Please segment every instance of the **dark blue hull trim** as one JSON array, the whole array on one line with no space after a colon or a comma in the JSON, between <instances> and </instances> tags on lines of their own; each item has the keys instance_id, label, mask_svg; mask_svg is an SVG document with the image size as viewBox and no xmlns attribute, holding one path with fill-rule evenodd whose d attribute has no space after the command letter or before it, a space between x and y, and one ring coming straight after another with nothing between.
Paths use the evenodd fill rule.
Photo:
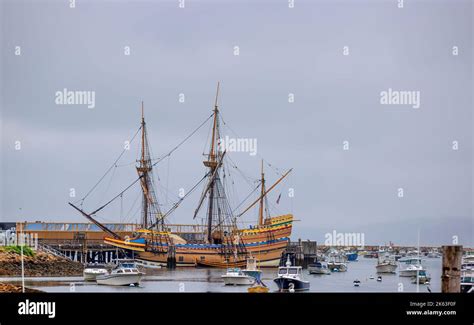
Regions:
<instances>
[{"instance_id":1,"label":"dark blue hull trim","mask_svg":"<svg viewBox=\"0 0 474 325\"><path fill-rule=\"evenodd\" d=\"M292 288L296 291L302 291L309 290L310 286L310 283L306 281L302 281L297 279L283 278L275 278L274 281L278 286L280 291L289 291L291 287Z\"/></svg>"}]
</instances>

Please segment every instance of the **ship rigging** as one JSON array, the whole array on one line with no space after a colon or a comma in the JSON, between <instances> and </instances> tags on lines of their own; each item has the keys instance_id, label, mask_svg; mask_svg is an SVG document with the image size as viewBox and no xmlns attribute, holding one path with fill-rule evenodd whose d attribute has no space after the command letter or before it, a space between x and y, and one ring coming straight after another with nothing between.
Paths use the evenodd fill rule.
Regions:
<instances>
[{"instance_id":1,"label":"ship rigging","mask_svg":"<svg viewBox=\"0 0 474 325\"><path fill-rule=\"evenodd\" d=\"M221 114L219 108L219 82L218 84L212 114L182 141L167 154L153 162L150 151L143 104L141 108L141 123L139 129L133 138L140 132L140 155L136 167L138 177L121 192L99 208L90 213L85 212L82 206L86 198L95 188L97 184L80 200L80 207L72 203L68 203L84 216L103 230L109 237L104 238L105 243L124 249L138 252L141 259L162 263L166 262L166 258L172 253L178 256L178 264L214 266L223 267L231 265L241 265L249 255L256 255L262 262L273 265L278 261L291 233L293 217L291 214L271 218L268 206L268 195L292 170L286 172L271 186L267 189L262 159L261 168L261 177L258 184L246 198L233 210L229 202L224 182L227 176L224 165L228 153L218 145L221 138ZM153 167L174 152L210 120L212 120L210 146L203 163L208 170L201 179L164 213L161 210L154 187ZM141 227L134 238L121 238L96 219L95 215L115 200L122 197L125 192L136 184L140 184L142 194ZM170 231L167 225L167 217L176 210L183 201L201 185L205 180L205 184L192 219L197 218L200 213L204 213L205 226L202 232L202 242L190 243ZM236 220L259 203L257 226L249 229L239 229ZM261 190L259 197L239 213L235 213L257 189ZM123 151L114 164L122 157Z\"/></svg>"}]
</instances>

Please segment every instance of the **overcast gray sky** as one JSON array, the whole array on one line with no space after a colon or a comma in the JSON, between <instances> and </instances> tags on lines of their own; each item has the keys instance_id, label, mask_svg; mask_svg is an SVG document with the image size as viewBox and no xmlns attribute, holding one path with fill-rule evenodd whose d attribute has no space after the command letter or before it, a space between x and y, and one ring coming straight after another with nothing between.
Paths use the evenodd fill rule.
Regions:
<instances>
[{"instance_id":1,"label":"overcast gray sky","mask_svg":"<svg viewBox=\"0 0 474 325\"><path fill-rule=\"evenodd\" d=\"M294 167L293 173L269 198L278 213L293 212L296 219L293 238L324 240L325 233L334 230L341 232L363 232L367 244L415 244L419 227L422 244L447 244L457 235L461 244L473 246L472 187L472 1L405 1L404 8L397 8L397 1L296 1L293 9L284 1L185 1L185 8L178 8L179 1L76 1L76 8L69 8L69 1L0 1L1 6L1 88L2 168L0 220L86 221L66 204L83 197L119 155L124 144L140 126L140 101L144 100L151 147L156 157L165 154L211 114L217 81L221 81L220 109L228 128L223 129L225 135L258 139L258 155L230 153L230 157L250 178L258 178L261 157L281 171ZM202 155L209 129L207 125L170 158L157 165L159 197L164 209L177 199L179 188L188 189L205 174ZM137 176L134 167L138 143L134 142L119 166L84 203L89 212L119 192ZM101 221L138 220L138 205L131 206L139 193L138 187L126 193L121 207L117 201L98 216ZM420 109L406 105L380 105L380 93L389 89L420 91ZM83 105L55 105L55 92L64 90L95 91L96 105L92 110ZM197 190L172 216L169 222L190 223L200 194ZM251 187L240 179L229 194L235 207L247 194ZM245 224L256 221L256 210L242 217ZM267 166L268 185L279 176ZM294 198L287 197L289 188L294 188ZM185 103L179 103L179 93L185 94ZM71 187L76 190L76 198L69 197ZM280 204L274 203L279 193L283 193ZM21 150L15 150L16 140L21 142ZM349 150L343 150L344 140L349 142ZM130 55L124 55L125 46L130 46ZM294 94L294 103L288 103L289 94ZM458 142L458 150L453 150L453 140Z\"/></svg>"}]
</instances>

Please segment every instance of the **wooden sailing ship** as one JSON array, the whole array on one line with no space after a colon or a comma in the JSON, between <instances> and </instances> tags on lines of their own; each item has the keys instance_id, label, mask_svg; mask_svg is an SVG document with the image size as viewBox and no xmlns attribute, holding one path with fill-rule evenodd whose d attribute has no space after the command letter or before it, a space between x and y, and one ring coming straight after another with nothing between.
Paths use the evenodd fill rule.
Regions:
<instances>
[{"instance_id":1,"label":"wooden sailing ship","mask_svg":"<svg viewBox=\"0 0 474 325\"><path fill-rule=\"evenodd\" d=\"M145 120L142 106L141 135L141 155L136 168L138 174L142 192L142 226L132 238L122 238L95 219L93 215L102 209L105 205L91 213L87 213L75 205L70 203L77 210L107 233L104 243L123 249L134 252L134 256L141 260L166 265L170 258L174 258L178 266L240 267L245 266L247 257L252 256L256 258L261 266L278 266L283 251L286 247L290 237L292 229L293 215L289 214L272 217L268 216L264 218L265 202L268 193L290 173L291 169L285 173L270 187L266 188L262 160L260 187L260 194L257 199L239 214L235 216L228 202L222 179L223 175L222 167L226 154L217 144L220 137L220 125L218 101L219 89L218 85L212 117L212 137L210 141L210 149L203 163L208 170L203 179L206 183L194 215L194 219L202 209L205 214L206 223L203 229L202 240L195 242L188 242L167 228L165 219L171 212L175 210L184 198L179 201L165 214L160 211L153 185L152 169L154 165L150 156ZM259 203L259 216L257 225L244 229L239 229L235 220ZM206 201L207 207L203 209Z\"/></svg>"}]
</instances>

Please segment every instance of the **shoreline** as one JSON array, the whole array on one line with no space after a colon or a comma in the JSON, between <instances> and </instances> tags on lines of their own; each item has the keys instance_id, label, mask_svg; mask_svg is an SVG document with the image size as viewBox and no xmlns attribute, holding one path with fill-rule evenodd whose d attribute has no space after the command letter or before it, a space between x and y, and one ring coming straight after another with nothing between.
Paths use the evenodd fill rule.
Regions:
<instances>
[{"instance_id":1,"label":"shoreline","mask_svg":"<svg viewBox=\"0 0 474 325\"><path fill-rule=\"evenodd\" d=\"M38 251L32 256L24 256L24 277L44 277L67 276L82 276L83 266L80 262L74 262L62 257L59 257L46 252ZM10 277L21 276L21 257L18 253L1 249L0 250L0 277Z\"/></svg>"}]
</instances>

